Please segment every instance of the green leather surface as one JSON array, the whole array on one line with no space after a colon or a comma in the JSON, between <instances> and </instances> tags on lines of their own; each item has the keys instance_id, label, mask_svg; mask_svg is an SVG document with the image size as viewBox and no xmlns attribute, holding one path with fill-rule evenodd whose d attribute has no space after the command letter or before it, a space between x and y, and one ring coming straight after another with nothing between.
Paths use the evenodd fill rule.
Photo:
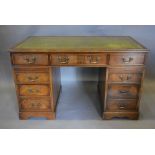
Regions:
<instances>
[{"instance_id":1,"label":"green leather surface","mask_svg":"<svg viewBox=\"0 0 155 155\"><path fill-rule=\"evenodd\" d=\"M14 48L17 49L19 48L24 49L79 49L92 49L99 48L107 50L112 50L131 49L142 49L144 48L132 39L133 38L127 37L94 37L90 36L92 37L31 37L26 40Z\"/></svg>"}]
</instances>

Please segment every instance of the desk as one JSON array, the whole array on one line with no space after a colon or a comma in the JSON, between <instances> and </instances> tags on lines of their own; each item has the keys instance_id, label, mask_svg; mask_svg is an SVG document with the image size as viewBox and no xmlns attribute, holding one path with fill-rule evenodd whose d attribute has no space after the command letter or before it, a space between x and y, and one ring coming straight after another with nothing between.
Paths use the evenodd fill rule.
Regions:
<instances>
[{"instance_id":1,"label":"desk","mask_svg":"<svg viewBox=\"0 0 155 155\"><path fill-rule=\"evenodd\" d=\"M14 74L14 78L19 108L19 119L27 119L31 117L45 117L48 119L55 119L57 100L58 100L61 88L60 75L60 67L64 66L87 67L100 67L98 86L98 92L100 97L102 110L102 117L105 119L119 118L138 119L139 113L139 107L142 89L142 82L144 77L145 61L148 49L132 38L127 36L87 36L68 36L64 37L60 36L36 36L28 38L24 41L14 46L13 48L9 49Z\"/></svg>"}]
</instances>

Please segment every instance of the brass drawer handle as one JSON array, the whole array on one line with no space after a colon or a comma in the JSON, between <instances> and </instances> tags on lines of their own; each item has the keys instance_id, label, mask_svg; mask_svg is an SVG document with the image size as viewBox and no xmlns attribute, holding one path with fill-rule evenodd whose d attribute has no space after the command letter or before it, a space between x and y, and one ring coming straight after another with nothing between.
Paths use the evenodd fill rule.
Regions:
<instances>
[{"instance_id":1,"label":"brass drawer handle","mask_svg":"<svg viewBox=\"0 0 155 155\"><path fill-rule=\"evenodd\" d=\"M62 64L68 64L69 62L69 57L67 56L58 56L58 62Z\"/></svg>"},{"instance_id":2,"label":"brass drawer handle","mask_svg":"<svg viewBox=\"0 0 155 155\"><path fill-rule=\"evenodd\" d=\"M123 106L118 107L121 109L125 109L125 107Z\"/></svg>"},{"instance_id":3,"label":"brass drawer handle","mask_svg":"<svg viewBox=\"0 0 155 155\"><path fill-rule=\"evenodd\" d=\"M41 106L41 104L39 103L31 103L31 105L33 108L37 108Z\"/></svg>"},{"instance_id":4,"label":"brass drawer handle","mask_svg":"<svg viewBox=\"0 0 155 155\"><path fill-rule=\"evenodd\" d=\"M122 75L121 75L118 77L122 80L120 81L127 81L131 79L132 78L131 75L126 75L128 76Z\"/></svg>"},{"instance_id":5,"label":"brass drawer handle","mask_svg":"<svg viewBox=\"0 0 155 155\"><path fill-rule=\"evenodd\" d=\"M30 82L34 82L40 78L37 76L34 77L27 77Z\"/></svg>"},{"instance_id":6,"label":"brass drawer handle","mask_svg":"<svg viewBox=\"0 0 155 155\"><path fill-rule=\"evenodd\" d=\"M32 57L26 57L25 59L28 64L34 64L36 61L36 57L34 56Z\"/></svg>"},{"instance_id":7,"label":"brass drawer handle","mask_svg":"<svg viewBox=\"0 0 155 155\"><path fill-rule=\"evenodd\" d=\"M126 104L125 103L121 103L119 106L120 109L125 109L126 107L125 108Z\"/></svg>"},{"instance_id":8,"label":"brass drawer handle","mask_svg":"<svg viewBox=\"0 0 155 155\"><path fill-rule=\"evenodd\" d=\"M122 94L126 94L129 93L129 90L120 90L118 91Z\"/></svg>"},{"instance_id":9,"label":"brass drawer handle","mask_svg":"<svg viewBox=\"0 0 155 155\"><path fill-rule=\"evenodd\" d=\"M123 57L122 59L124 63L128 64L129 63L134 60L133 59L132 57L127 58Z\"/></svg>"},{"instance_id":10,"label":"brass drawer handle","mask_svg":"<svg viewBox=\"0 0 155 155\"><path fill-rule=\"evenodd\" d=\"M38 93L41 92L37 89L33 89L29 88L28 91L30 93Z\"/></svg>"},{"instance_id":11,"label":"brass drawer handle","mask_svg":"<svg viewBox=\"0 0 155 155\"><path fill-rule=\"evenodd\" d=\"M97 64L99 61L99 57L97 56L88 56L88 59L91 64Z\"/></svg>"}]
</instances>

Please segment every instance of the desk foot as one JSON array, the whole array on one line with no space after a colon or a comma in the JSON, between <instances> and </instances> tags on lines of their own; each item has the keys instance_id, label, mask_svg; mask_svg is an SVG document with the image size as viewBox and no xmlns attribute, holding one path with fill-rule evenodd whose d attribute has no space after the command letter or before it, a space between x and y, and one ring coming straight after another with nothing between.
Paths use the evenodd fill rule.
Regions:
<instances>
[{"instance_id":1,"label":"desk foot","mask_svg":"<svg viewBox=\"0 0 155 155\"><path fill-rule=\"evenodd\" d=\"M54 120L55 118L55 113L53 112L20 112L19 115L20 120L27 120L33 117L35 118L36 117L41 117L39 118L43 117L47 118L49 120Z\"/></svg>"},{"instance_id":2,"label":"desk foot","mask_svg":"<svg viewBox=\"0 0 155 155\"><path fill-rule=\"evenodd\" d=\"M104 112L103 115L103 119L107 120L114 119L122 119L137 120L139 117L139 113L137 112Z\"/></svg>"}]
</instances>

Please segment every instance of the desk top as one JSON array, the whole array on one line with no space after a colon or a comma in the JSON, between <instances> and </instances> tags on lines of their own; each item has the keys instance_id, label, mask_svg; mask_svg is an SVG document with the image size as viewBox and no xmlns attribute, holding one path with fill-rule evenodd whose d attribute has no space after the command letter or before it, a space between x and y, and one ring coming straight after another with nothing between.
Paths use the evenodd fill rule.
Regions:
<instances>
[{"instance_id":1,"label":"desk top","mask_svg":"<svg viewBox=\"0 0 155 155\"><path fill-rule=\"evenodd\" d=\"M32 52L39 52L37 51L44 52L48 52L52 50L55 50L56 52L67 51L65 52L73 50L78 51L82 52L79 50L90 50L89 52L96 50L102 51L120 51L124 50L139 51L147 51L147 49L142 45L132 38L128 36L33 36L28 38L22 42L18 44L13 48L12 47L9 51Z\"/></svg>"}]
</instances>

